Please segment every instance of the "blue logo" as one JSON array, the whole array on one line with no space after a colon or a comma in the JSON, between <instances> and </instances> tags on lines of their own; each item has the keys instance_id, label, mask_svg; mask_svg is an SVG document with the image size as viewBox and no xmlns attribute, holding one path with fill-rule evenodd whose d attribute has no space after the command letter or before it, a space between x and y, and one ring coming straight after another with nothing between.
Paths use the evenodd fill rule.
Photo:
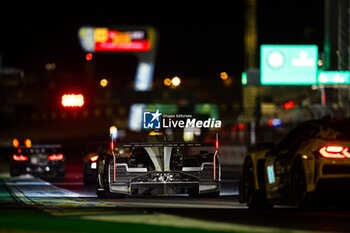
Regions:
<instances>
[{"instance_id":1,"label":"blue logo","mask_svg":"<svg viewBox=\"0 0 350 233\"><path fill-rule=\"evenodd\" d=\"M161 127L161 118L160 120L161 112L160 114L158 109L156 112L144 112L143 117L143 128L146 129L160 129Z\"/></svg>"}]
</instances>

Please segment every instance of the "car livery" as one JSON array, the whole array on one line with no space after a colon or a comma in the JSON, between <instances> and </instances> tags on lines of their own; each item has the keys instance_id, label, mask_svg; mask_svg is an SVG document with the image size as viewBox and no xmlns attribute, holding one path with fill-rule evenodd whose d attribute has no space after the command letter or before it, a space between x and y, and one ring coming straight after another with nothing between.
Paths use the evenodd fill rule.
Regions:
<instances>
[{"instance_id":1,"label":"car livery","mask_svg":"<svg viewBox=\"0 0 350 233\"><path fill-rule=\"evenodd\" d=\"M123 197L126 195L159 195L188 194L192 196L206 195L211 196L218 196L220 192L220 184L221 174L220 161L218 153L218 144L198 143L168 142L143 142L141 143L119 143L115 151L128 149L131 151L126 155L118 155L118 153L107 153L99 155L97 162L97 193L98 197Z\"/></svg>"},{"instance_id":2,"label":"car livery","mask_svg":"<svg viewBox=\"0 0 350 233\"><path fill-rule=\"evenodd\" d=\"M312 120L304 122L292 130L274 147L263 147L254 151L248 152L244 160L240 185L240 203L246 203L250 208L263 207L270 207L274 204L281 204L296 205L300 207L310 206L314 207L322 205L329 206L331 202L339 198L344 197L350 193L350 155L349 151L350 145L350 119L332 119L328 116L319 120Z\"/></svg>"}]
</instances>

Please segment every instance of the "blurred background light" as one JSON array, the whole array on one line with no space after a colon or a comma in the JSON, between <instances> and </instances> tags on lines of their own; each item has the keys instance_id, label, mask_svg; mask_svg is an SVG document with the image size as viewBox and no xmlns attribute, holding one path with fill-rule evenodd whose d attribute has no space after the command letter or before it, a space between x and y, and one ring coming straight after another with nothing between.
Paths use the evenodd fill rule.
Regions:
<instances>
[{"instance_id":1,"label":"blurred background light","mask_svg":"<svg viewBox=\"0 0 350 233\"><path fill-rule=\"evenodd\" d=\"M165 80L164 78L163 84L166 86L170 86L172 84L172 80L170 78L166 78Z\"/></svg>"},{"instance_id":2,"label":"blurred background light","mask_svg":"<svg viewBox=\"0 0 350 233\"><path fill-rule=\"evenodd\" d=\"M175 76L171 81L171 82L174 87L178 87L181 83L181 79L179 77Z\"/></svg>"},{"instance_id":3,"label":"blurred background light","mask_svg":"<svg viewBox=\"0 0 350 233\"><path fill-rule=\"evenodd\" d=\"M84 104L84 96L81 94L64 94L61 99L61 103L63 107L82 107Z\"/></svg>"},{"instance_id":4,"label":"blurred background light","mask_svg":"<svg viewBox=\"0 0 350 233\"><path fill-rule=\"evenodd\" d=\"M220 73L220 77L222 80L226 80L228 78L228 74L226 72L222 72Z\"/></svg>"},{"instance_id":5,"label":"blurred background light","mask_svg":"<svg viewBox=\"0 0 350 233\"><path fill-rule=\"evenodd\" d=\"M108 80L106 79L101 79L100 82L100 86L102 87L106 87L108 84Z\"/></svg>"},{"instance_id":6,"label":"blurred background light","mask_svg":"<svg viewBox=\"0 0 350 233\"><path fill-rule=\"evenodd\" d=\"M91 61L93 58L93 54L91 53L87 53L85 57L86 61Z\"/></svg>"}]
</instances>

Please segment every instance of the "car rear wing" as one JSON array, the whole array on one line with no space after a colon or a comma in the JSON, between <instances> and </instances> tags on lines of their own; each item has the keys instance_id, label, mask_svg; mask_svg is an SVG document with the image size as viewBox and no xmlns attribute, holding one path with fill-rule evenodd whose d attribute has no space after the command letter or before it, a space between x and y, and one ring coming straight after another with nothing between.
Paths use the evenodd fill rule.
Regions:
<instances>
[{"instance_id":1,"label":"car rear wing","mask_svg":"<svg viewBox=\"0 0 350 233\"><path fill-rule=\"evenodd\" d=\"M34 144L33 146L32 144L30 148L29 148L23 145L20 145L18 148L24 149L22 148L28 149L32 148L37 149L37 148L42 149L40 148L46 149L61 148L62 148L62 145L60 144Z\"/></svg>"},{"instance_id":2,"label":"car rear wing","mask_svg":"<svg viewBox=\"0 0 350 233\"><path fill-rule=\"evenodd\" d=\"M122 147L124 148L143 147L172 147L176 146L181 147L214 147L215 145L215 143L210 143L190 142L134 142L132 143L117 143L116 146L118 148Z\"/></svg>"},{"instance_id":3,"label":"car rear wing","mask_svg":"<svg viewBox=\"0 0 350 233\"><path fill-rule=\"evenodd\" d=\"M183 147L203 147L214 146L215 148L215 152L213 156L213 180L215 181L217 180L216 173L216 159L218 154L219 144L218 138L218 134L216 134L216 136L215 143L207 143L185 142L145 142L123 143L116 143L115 145L113 140L111 140L111 146L113 158L113 182L116 182L116 156L114 152L114 149L120 147L126 148L143 147L172 147L176 146ZM220 181L220 176L219 179Z\"/></svg>"}]
</instances>

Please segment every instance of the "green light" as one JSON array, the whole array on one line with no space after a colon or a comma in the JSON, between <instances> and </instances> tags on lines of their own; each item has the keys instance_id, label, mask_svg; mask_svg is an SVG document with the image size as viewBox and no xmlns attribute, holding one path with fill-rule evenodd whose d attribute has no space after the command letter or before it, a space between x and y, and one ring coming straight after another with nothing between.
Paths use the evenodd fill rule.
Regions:
<instances>
[{"instance_id":1,"label":"green light","mask_svg":"<svg viewBox=\"0 0 350 233\"><path fill-rule=\"evenodd\" d=\"M175 104L150 104L146 106L145 111L154 111L158 110L163 113L168 114L176 114L178 111L178 106Z\"/></svg>"},{"instance_id":2,"label":"green light","mask_svg":"<svg viewBox=\"0 0 350 233\"><path fill-rule=\"evenodd\" d=\"M241 77L241 81L242 85L247 85L247 80L248 82L247 78L247 74L244 72L243 72Z\"/></svg>"},{"instance_id":3,"label":"green light","mask_svg":"<svg viewBox=\"0 0 350 233\"><path fill-rule=\"evenodd\" d=\"M323 71L319 73L318 78L318 84L350 84L350 72L348 71Z\"/></svg>"},{"instance_id":4,"label":"green light","mask_svg":"<svg viewBox=\"0 0 350 233\"><path fill-rule=\"evenodd\" d=\"M315 45L261 45L261 62L260 66L261 74L261 85L312 85L317 83L317 75L318 67L317 63L318 59L318 47Z\"/></svg>"},{"instance_id":5,"label":"green light","mask_svg":"<svg viewBox=\"0 0 350 233\"><path fill-rule=\"evenodd\" d=\"M209 117L217 119L219 118L219 110L217 106L213 104L210 104L207 103L203 104L196 104L194 109L194 113L197 114L205 114L209 115Z\"/></svg>"}]
</instances>

